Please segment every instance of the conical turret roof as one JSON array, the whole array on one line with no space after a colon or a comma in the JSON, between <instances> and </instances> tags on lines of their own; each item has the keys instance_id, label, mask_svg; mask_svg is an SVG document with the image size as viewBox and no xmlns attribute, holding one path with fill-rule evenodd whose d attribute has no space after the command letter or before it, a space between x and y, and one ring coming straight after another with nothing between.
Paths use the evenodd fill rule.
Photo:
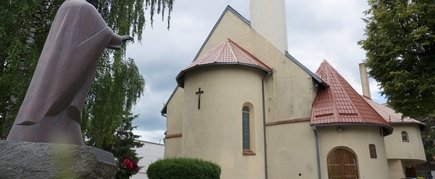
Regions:
<instances>
[{"instance_id":1,"label":"conical turret roof","mask_svg":"<svg viewBox=\"0 0 435 179\"><path fill-rule=\"evenodd\" d=\"M327 85L327 87L318 90L317 94L312 106L311 125L316 126L352 125L370 125L383 127L384 131L388 134L392 132L392 128L384 118L358 94L344 78L325 60L322 63L316 73Z\"/></svg>"},{"instance_id":2,"label":"conical turret roof","mask_svg":"<svg viewBox=\"0 0 435 179\"><path fill-rule=\"evenodd\" d=\"M199 57L183 70L179 73L176 79L180 87L184 87L184 78L186 73L195 69L198 68L210 66L225 65L239 65L251 67L256 68L263 71L268 73L272 72L272 69L252 55L230 39L227 39L226 41L220 44L209 51L203 55Z\"/></svg>"}]
</instances>

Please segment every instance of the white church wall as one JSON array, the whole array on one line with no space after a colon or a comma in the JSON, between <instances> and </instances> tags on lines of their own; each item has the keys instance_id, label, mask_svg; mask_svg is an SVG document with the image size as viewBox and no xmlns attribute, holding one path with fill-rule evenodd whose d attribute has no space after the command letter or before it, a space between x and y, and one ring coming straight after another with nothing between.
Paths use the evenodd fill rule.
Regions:
<instances>
[{"instance_id":1,"label":"white church wall","mask_svg":"<svg viewBox=\"0 0 435 179\"><path fill-rule=\"evenodd\" d=\"M401 160L395 159L388 160L389 174L389 179L400 179L405 178L404 168L402 164Z\"/></svg>"},{"instance_id":2,"label":"white church wall","mask_svg":"<svg viewBox=\"0 0 435 179\"><path fill-rule=\"evenodd\" d=\"M315 95L315 91L313 81L309 75L298 67L292 62L284 57L285 58L273 65L276 71L273 75L273 80L268 80L266 91L268 122L275 122L301 118L309 118L311 115L311 108Z\"/></svg>"},{"instance_id":3,"label":"white church wall","mask_svg":"<svg viewBox=\"0 0 435 179\"><path fill-rule=\"evenodd\" d=\"M241 20L234 14L228 11L223 15L220 21L214 29L206 40L202 47L199 51L197 56L199 57L213 48L227 40L229 38L238 44L242 46L245 50L247 47L239 41L244 41L249 40L252 35L253 29L249 27L246 23ZM251 53L253 52L247 50Z\"/></svg>"},{"instance_id":4,"label":"white church wall","mask_svg":"<svg viewBox=\"0 0 435 179\"><path fill-rule=\"evenodd\" d=\"M295 123L291 123L269 126L267 126L267 137L268 169L269 179L281 179L285 178L298 179L313 179L318 178L317 171L315 140L314 134L309 122L299 122Z\"/></svg>"},{"instance_id":5,"label":"white church wall","mask_svg":"<svg viewBox=\"0 0 435 179\"><path fill-rule=\"evenodd\" d=\"M384 142L384 138L380 133L379 127L361 126L342 126L340 127L319 127L318 132L320 148L320 153L322 178L328 178L327 157L329 153L335 148L340 147L344 147L352 150L356 155L358 166L359 179L385 179L389 178L389 173ZM374 144L376 147L377 158L370 158L369 144Z\"/></svg>"},{"instance_id":6,"label":"white church wall","mask_svg":"<svg viewBox=\"0 0 435 179\"><path fill-rule=\"evenodd\" d=\"M176 137L165 138L165 145L164 158L179 157L183 156L182 155L182 136Z\"/></svg>"},{"instance_id":7,"label":"white church wall","mask_svg":"<svg viewBox=\"0 0 435 179\"><path fill-rule=\"evenodd\" d=\"M182 132L183 112L183 108L182 108L184 101L183 99L184 95L184 88L178 88L167 105L166 129L165 148L165 158L179 156L181 155Z\"/></svg>"},{"instance_id":8,"label":"white church wall","mask_svg":"<svg viewBox=\"0 0 435 179\"><path fill-rule=\"evenodd\" d=\"M313 81L309 75L292 61L286 57L284 53L269 42L252 28L231 12L227 12L204 45L199 54L200 56L224 41L229 38L267 65L273 69L273 75L266 81L266 90L267 118L268 122L286 120L296 118L305 118L311 116L311 106L315 95L315 91Z\"/></svg>"},{"instance_id":9,"label":"white church wall","mask_svg":"<svg viewBox=\"0 0 435 179\"><path fill-rule=\"evenodd\" d=\"M182 88L177 88L176 92L175 93L167 107L167 120L168 120L166 128L167 130L167 134L181 133L182 129L182 123L183 109L179 107L183 105L183 99L184 89Z\"/></svg>"},{"instance_id":10,"label":"white church wall","mask_svg":"<svg viewBox=\"0 0 435 179\"><path fill-rule=\"evenodd\" d=\"M262 111L262 90L261 85L263 75L258 70L246 67L236 66L219 66L199 69L187 73L185 80L184 98L182 155L210 160L219 164L222 170L221 178L247 178L257 178L264 175L264 165ZM242 108L245 103L252 103L254 130L252 150L256 155L244 155L242 145ZM198 109L198 97L196 93L200 87L204 92L201 96L200 109Z\"/></svg>"},{"instance_id":11,"label":"white church wall","mask_svg":"<svg viewBox=\"0 0 435 179\"><path fill-rule=\"evenodd\" d=\"M387 159L406 159L409 161L414 161L414 164L420 164L425 162L426 160L420 129L417 124L393 124L394 130L392 134L385 137L385 143L387 154ZM406 131L408 135L409 141L402 141L402 131Z\"/></svg>"}]
</instances>

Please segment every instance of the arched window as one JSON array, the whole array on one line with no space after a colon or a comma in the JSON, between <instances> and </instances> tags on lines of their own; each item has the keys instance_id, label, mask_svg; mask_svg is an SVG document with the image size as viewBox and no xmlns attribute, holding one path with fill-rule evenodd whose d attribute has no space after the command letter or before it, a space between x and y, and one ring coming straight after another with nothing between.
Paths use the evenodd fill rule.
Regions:
<instances>
[{"instance_id":1,"label":"arched window","mask_svg":"<svg viewBox=\"0 0 435 179\"><path fill-rule=\"evenodd\" d=\"M369 144L369 148L370 158L372 158L376 159L377 157L376 146L373 144Z\"/></svg>"},{"instance_id":2,"label":"arched window","mask_svg":"<svg viewBox=\"0 0 435 179\"><path fill-rule=\"evenodd\" d=\"M402 141L405 142L409 142L409 137L407 132L406 131L402 131L401 133Z\"/></svg>"},{"instance_id":3,"label":"arched window","mask_svg":"<svg viewBox=\"0 0 435 179\"><path fill-rule=\"evenodd\" d=\"M242 110L242 124L243 146L243 150L251 150L250 137L250 109L246 106L244 106Z\"/></svg>"},{"instance_id":4,"label":"arched window","mask_svg":"<svg viewBox=\"0 0 435 179\"><path fill-rule=\"evenodd\" d=\"M345 149L340 148L334 150L329 153L327 158L328 170L328 178L331 179L345 178L348 179L358 179L358 169L356 156L351 152Z\"/></svg>"}]
</instances>

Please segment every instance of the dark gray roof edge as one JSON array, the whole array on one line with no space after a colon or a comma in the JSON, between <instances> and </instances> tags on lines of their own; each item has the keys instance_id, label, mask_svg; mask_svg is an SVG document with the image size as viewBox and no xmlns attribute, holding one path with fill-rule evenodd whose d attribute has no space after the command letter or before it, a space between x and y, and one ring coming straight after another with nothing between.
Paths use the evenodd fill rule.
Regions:
<instances>
[{"instance_id":1,"label":"dark gray roof edge","mask_svg":"<svg viewBox=\"0 0 435 179\"><path fill-rule=\"evenodd\" d=\"M290 55L288 51L285 51L285 54L287 58L288 58L297 65L303 70L311 76L314 80L315 81L320 84L324 86L326 86L324 81L314 73L311 71L306 67L302 64L295 58L291 55Z\"/></svg>"},{"instance_id":2,"label":"dark gray roof edge","mask_svg":"<svg viewBox=\"0 0 435 179\"><path fill-rule=\"evenodd\" d=\"M227 11L232 12L237 17L249 26L250 26L251 22L244 17L238 12L229 5L228 5L222 13L221 15L213 27L210 33L209 33L207 37L198 51L193 60L194 62L197 59L200 53L203 49L205 45L208 41L216 29L219 23L220 23Z\"/></svg>"},{"instance_id":3,"label":"dark gray roof edge","mask_svg":"<svg viewBox=\"0 0 435 179\"><path fill-rule=\"evenodd\" d=\"M164 105L164 106L161 111L161 115L164 116L167 112L167 106L171 99L172 99L176 92L179 87L178 85L177 85L171 94L167 101Z\"/></svg>"}]
</instances>

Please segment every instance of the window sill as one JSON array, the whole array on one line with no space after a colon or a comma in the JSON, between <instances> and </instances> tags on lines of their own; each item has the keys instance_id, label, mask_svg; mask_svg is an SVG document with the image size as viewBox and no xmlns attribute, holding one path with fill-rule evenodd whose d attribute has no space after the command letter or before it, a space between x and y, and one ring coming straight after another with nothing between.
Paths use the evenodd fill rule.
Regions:
<instances>
[{"instance_id":1,"label":"window sill","mask_svg":"<svg viewBox=\"0 0 435 179\"><path fill-rule=\"evenodd\" d=\"M243 155L248 156L254 156L257 154L253 152L254 151L248 150L243 150Z\"/></svg>"}]
</instances>

